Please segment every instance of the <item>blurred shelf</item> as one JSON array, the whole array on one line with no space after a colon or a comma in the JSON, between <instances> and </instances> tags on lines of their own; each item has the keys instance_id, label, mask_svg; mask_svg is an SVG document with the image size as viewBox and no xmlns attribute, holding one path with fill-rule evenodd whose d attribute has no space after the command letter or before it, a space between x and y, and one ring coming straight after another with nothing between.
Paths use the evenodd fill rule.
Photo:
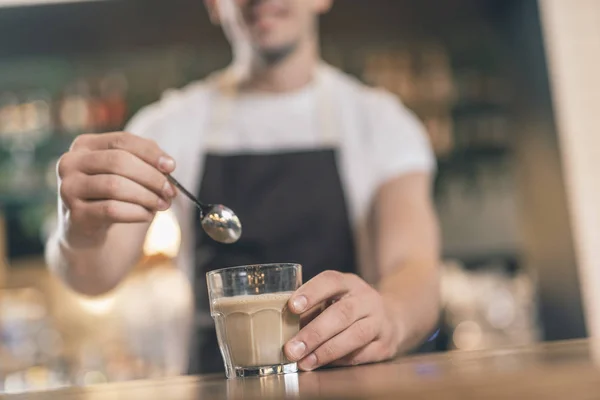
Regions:
<instances>
[{"instance_id":1,"label":"blurred shelf","mask_svg":"<svg viewBox=\"0 0 600 400\"><path fill-rule=\"evenodd\" d=\"M468 116L475 115L493 113L500 113L502 114L509 113L510 109L508 104L500 102L482 101L466 101L457 103L452 106L452 113L455 118Z\"/></svg>"},{"instance_id":2,"label":"blurred shelf","mask_svg":"<svg viewBox=\"0 0 600 400\"><path fill-rule=\"evenodd\" d=\"M512 150L510 146L497 144L498 145L479 145L455 150L448 155L440 156L438 158L438 164L440 169L452 168L453 167L469 165L484 161L490 161L504 159L511 154Z\"/></svg>"},{"instance_id":3,"label":"blurred shelf","mask_svg":"<svg viewBox=\"0 0 600 400\"><path fill-rule=\"evenodd\" d=\"M456 102L452 101L424 101L404 102L405 105L419 115L425 115L445 113L450 113L454 118L485 114L495 113L502 114L508 114L510 111L509 103L488 101L469 101L465 100Z\"/></svg>"},{"instance_id":4,"label":"blurred shelf","mask_svg":"<svg viewBox=\"0 0 600 400\"><path fill-rule=\"evenodd\" d=\"M484 270L492 266L500 266L504 272L513 273L522 270L522 255L516 250L492 250L485 252L483 251L470 253L460 252L444 252L443 257L444 260L456 260L466 269L471 271Z\"/></svg>"}]
</instances>

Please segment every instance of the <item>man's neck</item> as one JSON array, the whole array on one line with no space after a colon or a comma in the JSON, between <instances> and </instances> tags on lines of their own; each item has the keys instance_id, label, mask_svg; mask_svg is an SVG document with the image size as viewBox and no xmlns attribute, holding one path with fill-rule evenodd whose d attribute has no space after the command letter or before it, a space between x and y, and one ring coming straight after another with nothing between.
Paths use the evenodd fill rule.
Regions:
<instances>
[{"instance_id":1,"label":"man's neck","mask_svg":"<svg viewBox=\"0 0 600 400\"><path fill-rule=\"evenodd\" d=\"M310 83L314 77L314 73L319 61L319 56L316 44L310 43L304 43L298 47L285 58L273 63L269 64L265 62L257 57L251 60L247 60L242 68L246 73L241 85L242 90L254 91L273 92L277 93L294 91L300 89ZM239 60L240 63L244 61Z\"/></svg>"}]
</instances>

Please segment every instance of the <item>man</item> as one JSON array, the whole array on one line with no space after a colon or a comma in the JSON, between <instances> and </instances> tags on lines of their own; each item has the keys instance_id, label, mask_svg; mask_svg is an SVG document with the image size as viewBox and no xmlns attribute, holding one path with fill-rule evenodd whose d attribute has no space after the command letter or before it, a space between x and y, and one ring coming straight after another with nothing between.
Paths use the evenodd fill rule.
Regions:
<instances>
[{"instance_id":1,"label":"man","mask_svg":"<svg viewBox=\"0 0 600 400\"><path fill-rule=\"evenodd\" d=\"M48 245L50 267L77 291L94 296L114 288L138 260L147 229L156 212L173 206L184 234L179 263L195 281L197 301L197 348L193 351L190 372L212 372L223 368L208 310L204 277L207 271L226 266L273 262L301 262L306 283L290 298L290 310L302 315L303 329L283 348L286 355L306 371L327 365L354 365L385 360L415 348L430 334L438 318L439 302L438 273L438 228L430 196L435 161L422 128L414 116L391 95L368 88L319 60L317 16L328 11L333 0L206 0L212 21L222 25L236 55L230 68L167 97L137 114L124 132L80 136L58 164L60 228ZM175 192L163 174L172 173L205 202L225 204L235 210L245 227L241 240L233 245L218 245L202 233L193 205Z\"/></svg>"}]
</instances>

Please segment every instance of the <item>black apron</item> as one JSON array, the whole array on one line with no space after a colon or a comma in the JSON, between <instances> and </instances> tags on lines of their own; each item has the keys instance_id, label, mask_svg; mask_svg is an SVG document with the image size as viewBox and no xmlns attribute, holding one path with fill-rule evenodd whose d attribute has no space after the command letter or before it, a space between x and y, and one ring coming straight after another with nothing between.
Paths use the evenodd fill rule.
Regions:
<instances>
[{"instance_id":1,"label":"black apron","mask_svg":"<svg viewBox=\"0 0 600 400\"><path fill-rule=\"evenodd\" d=\"M335 270L350 273L357 273L354 240L336 158L337 149L334 145L325 148L273 153L223 155L207 152L199 194L203 202L224 204L233 209L243 222L243 234L240 240L232 245L225 245L214 242L203 232L199 221L196 225L196 264L194 284L198 320L195 338L196 342L192 349L189 373L194 374L224 372L223 362L219 350L214 326L206 323L207 319L200 317L210 314L205 275L209 271L225 267L250 264L286 262L302 264L304 282L326 270ZM332 128L333 115L328 113L322 124L324 143L335 143L338 136ZM329 111L328 105L319 105L319 113ZM220 104L217 111L221 111L227 106Z\"/></svg>"}]
</instances>

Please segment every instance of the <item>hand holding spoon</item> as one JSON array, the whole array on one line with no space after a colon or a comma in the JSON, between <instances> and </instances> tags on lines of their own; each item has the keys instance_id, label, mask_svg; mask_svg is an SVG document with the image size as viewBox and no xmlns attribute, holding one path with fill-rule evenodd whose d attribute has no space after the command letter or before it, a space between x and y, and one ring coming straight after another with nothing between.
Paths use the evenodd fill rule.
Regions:
<instances>
[{"instance_id":1,"label":"hand holding spoon","mask_svg":"<svg viewBox=\"0 0 600 400\"><path fill-rule=\"evenodd\" d=\"M169 181L196 205L199 209L202 228L212 239L220 243L229 244L235 243L241 237L242 231L241 222L234 212L228 208L222 205L206 205L202 203L192 194L186 189L172 176L167 174L166 176Z\"/></svg>"}]
</instances>

